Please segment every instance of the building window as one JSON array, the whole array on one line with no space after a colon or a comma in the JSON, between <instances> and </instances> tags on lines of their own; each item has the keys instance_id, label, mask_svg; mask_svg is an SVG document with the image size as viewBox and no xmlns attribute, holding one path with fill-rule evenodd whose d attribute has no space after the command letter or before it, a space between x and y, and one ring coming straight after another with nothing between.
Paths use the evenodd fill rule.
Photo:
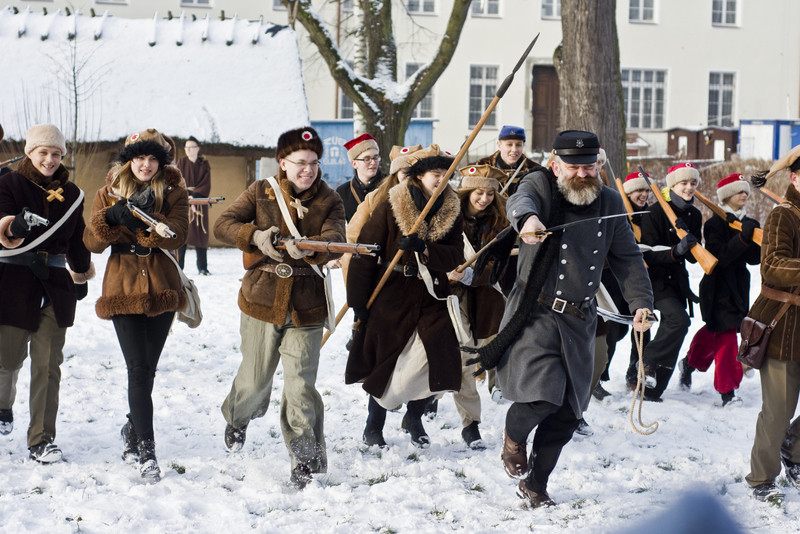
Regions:
<instances>
[{"instance_id":1,"label":"building window","mask_svg":"<svg viewBox=\"0 0 800 534\"><path fill-rule=\"evenodd\" d=\"M629 22L654 22L655 6L655 0L630 0L629 9Z\"/></svg>"},{"instance_id":2,"label":"building window","mask_svg":"<svg viewBox=\"0 0 800 534\"><path fill-rule=\"evenodd\" d=\"M419 14L421 13L430 14L434 13L435 4L435 0L406 0L406 8L409 13Z\"/></svg>"},{"instance_id":3,"label":"building window","mask_svg":"<svg viewBox=\"0 0 800 534\"><path fill-rule=\"evenodd\" d=\"M710 72L709 77L708 126L713 125L727 127L733 126L733 107L735 83L735 78L734 73L722 72Z\"/></svg>"},{"instance_id":4,"label":"building window","mask_svg":"<svg viewBox=\"0 0 800 534\"><path fill-rule=\"evenodd\" d=\"M712 24L715 25L731 26L737 24L736 10L737 12L737 4L736 0L713 0L712 7Z\"/></svg>"},{"instance_id":5,"label":"building window","mask_svg":"<svg viewBox=\"0 0 800 534\"><path fill-rule=\"evenodd\" d=\"M666 71L662 70L622 69L621 74L627 127L639 129L663 129L664 104Z\"/></svg>"},{"instance_id":6,"label":"building window","mask_svg":"<svg viewBox=\"0 0 800 534\"><path fill-rule=\"evenodd\" d=\"M338 91L339 95L339 111L338 118L343 119L354 119L354 103L339 87ZM354 67L354 63L352 60L348 60L347 62L351 69Z\"/></svg>"},{"instance_id":7,"label":"building window","mask_svg":"<svg viewBox=\"0 0 800 534\"><path fill-rule=\"evenodd\" d=\"M354 9L353 2L353 0L342 0L341 3L341 8L342 12L347 13L352 13Z\"/></svg>"},{"instance_id":8,"label":"building window","mask_svg":"<svg viewBox=\"0 0 800 534\"><path fill-rule=\"evenodd\" d=\"M561 0L542 0L541 9L541 17L544 19L559 19L561 16Z\"/></svg>"},{"instance_id":9,"label":"building window","mask_svg":"<svg viewBox=\"0 0 800 534\"><path fill-rule=\"evenodd\" d=\"M473 0L471 6L471 12L472 16L499 16L499 0Z\"/></svg>"},{"instance_id":10,"label":"building window","mask_svg":"<svg viewBox=\"0 0 800 534\"><path fill-rule=\"evenodd\" d=\"M433 102L432 89L422 98L413 111L411 118L433 118ZM406 63L406 79L411 78L422 65L422 63Z\"/></svg>"},{"instance_id":11,"label":"building window","mask_svg":"<svg viewBox=\"0 0 800 534\"><path fill-rule=\"evenodd\" d=\"M180 0L180 7L211 7L211 0Z\"/></svg>"},{"instance_id":12,"label":"building window","mask_svg":"<svg viewBox=\"0 0 800 534\"><path fill-rule=\"evenodd\" d=\"M272 3L272 7L274 11L285 11L286 7L281 3L281 0L273 0Z\"/></svg>"},{"instance_id":13,"label":"building window","mask_svg":"<svg viewBox=\"0 0 800 534\"><path fill-rule=\"evenodd\" d=\"M494 97L497 87L498 80L497 80L499 68L497 66L477 65L471 65L470 70L469 105L469 127L472 128L477 125L484 112L488 107ZM496 126L496 110L493 110L485 122L486 126Z\"/></svg>"}]
</instances>

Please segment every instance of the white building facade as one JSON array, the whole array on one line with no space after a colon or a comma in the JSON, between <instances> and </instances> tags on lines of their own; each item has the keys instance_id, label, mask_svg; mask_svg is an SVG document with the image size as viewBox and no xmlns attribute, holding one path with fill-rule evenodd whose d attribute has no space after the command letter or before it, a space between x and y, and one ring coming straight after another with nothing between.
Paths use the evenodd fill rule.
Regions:
<instances>
[{"instance_id":1,"label":"white building facade","mask_svg":"<svg viewBox=\"0 0 800 534\"><path fill-rule=\"evenodd\" d=\"M629 142L643 155L666 155L670 128L701 129L708 126L737 128L741 121L785 121L788 137L800 129L800 35L796 28L800 15L800 0L618 0L616 13ZM545 148L555 131L571 126L558 124L558 92L552 56L561 39L560 0L474 0L452 62L428 96L419 104L416 116L433 121L432 140L451 152L457 152L499 86L535 34L540 33L539 41L512 85L470 149L470 160L494 152L494 141L502 124L522 125L528 133L528 151ZM287 24L288 13L278 0L251 1L243 0L10 0L7 4L21 10L78 10L131 18L179 16L181 12L201 18L233 17ZM452 0L392 0L400 83L432 57L448 18ZM358 113L337 88L323 61L299 24L297 28L310 120L355 119L358 134ZM351 34L359 22L357 3L352 0L313 0L314 5L336 39L343 54L358 65L356 44ZM780 141L791 146L800 143L800 134Z\"/></svg>"}]
</instances>

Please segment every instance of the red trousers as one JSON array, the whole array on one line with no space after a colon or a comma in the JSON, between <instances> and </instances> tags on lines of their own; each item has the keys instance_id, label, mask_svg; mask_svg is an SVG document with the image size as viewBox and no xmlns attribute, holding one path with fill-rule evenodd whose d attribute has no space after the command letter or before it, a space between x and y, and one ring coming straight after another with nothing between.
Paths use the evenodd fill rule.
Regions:
<instances>
[{"instance_id":1,"label":"red trousers","mask_svg":"<svg viewBox=\"0 0 800 534\"><path fill-rule=\"evenodd\" d=\"M714 389L720 393L726 393L738 388L741 382L743 374L742 366L736 359L738 352L738 341L736 327L720 332L712 333L704 325L695 335L690 345L687 356L687 360L690 365L700 371L706 371L713 360L715 364Z\"/></svg>"}]
</instances>

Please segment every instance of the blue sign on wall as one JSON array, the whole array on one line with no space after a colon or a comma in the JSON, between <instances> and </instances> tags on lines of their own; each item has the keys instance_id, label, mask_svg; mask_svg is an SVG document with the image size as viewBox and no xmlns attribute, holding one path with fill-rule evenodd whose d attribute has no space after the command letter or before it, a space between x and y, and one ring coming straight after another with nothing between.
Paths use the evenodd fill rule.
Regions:
<instances>
[{"instance_id":1,"label":"blue sign on wall","mask_svg":"<svg viewBox=\"0 0 800 534\"><path fill-rule=\"evenodd\" d=\"M321 161L323 177L330 187L335 188L353 176L353 168L347 157L347 152L343 145L353 137L353 120L329 120L327 121L312 121L312 125L317 131L323 142L323 157Z\"/></svg>"}]
</instances>

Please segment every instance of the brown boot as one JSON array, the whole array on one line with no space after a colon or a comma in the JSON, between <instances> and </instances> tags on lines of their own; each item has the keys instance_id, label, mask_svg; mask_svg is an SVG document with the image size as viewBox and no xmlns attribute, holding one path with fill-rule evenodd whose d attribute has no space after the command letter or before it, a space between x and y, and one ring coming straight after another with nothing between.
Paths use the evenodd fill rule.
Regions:
<instances>
[{"instance_id":1,"label":"brown boot","mask_svg":"<svg viewBox=\"0 0 800 534\"><path fill-rule=\"evenodd\" d=\"M523 477L528 471L526 443L519 444L511 440L504 429L504 442L501 454L501 458L503 462L506 473L513 478Z\"/></svg>"},{"instance_id":2,"label":"brown boot","mask_svg":"<svg viewBox=\"0 0 800 534\"><path fill-rule=\"evenodd\" d=\"M523 507L527 509L533 509L545 506L555 506L556 503L550 498L546 491L543 491L539 493L533 491L528 488L524 480L520 480L517 491L517 496L524 500Z\"/></svg>"}]
</instances>

